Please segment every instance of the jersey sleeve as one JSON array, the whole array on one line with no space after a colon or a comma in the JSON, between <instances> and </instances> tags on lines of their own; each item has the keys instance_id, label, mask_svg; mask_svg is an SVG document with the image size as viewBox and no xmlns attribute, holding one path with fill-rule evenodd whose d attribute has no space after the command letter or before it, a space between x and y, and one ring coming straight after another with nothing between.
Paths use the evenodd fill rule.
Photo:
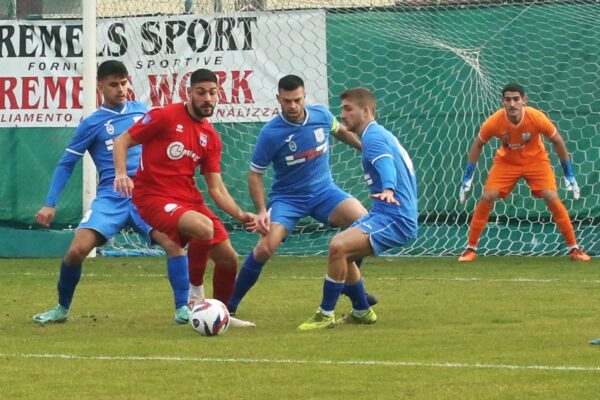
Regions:
<instances>
[{"instance_id":1,"label":"jersey sleeve","mask_svg":"<svg viewBox=\"0 0 600 400\"><path fill-rule=\"evenodd\" d=\"M389 143L385 139L384 135L371 134L363 136L363 146L362 150L365 154L367 161L374 166L381 179L382 189L394 189L396 184L396 173L393 158L393 153Z\"/></svg>"},{"instance_id":2,"label":"jersey sleeve","mask_svg":"<svg viewBox=\"0 0 600 400\"><path fill-rule=\"evenodd\" d=\"M156 108L151 110L128 130L129 133L134 140L138 143L144 143L150 141L154 137L166 131L166 127L168 126L169 116L164 110L164 108Z\"/></svg>"},{"instance_id":3,"label":"jersey sleeve","mask_svg":"<svg viewBox=\"0 0 600 400\"><path fill-rule=\"evenodd\" d=\"M496 129L495 128L496 125L493 117L490 117L483 123L480 129L479 136L479 137L482 141L487 143L487 142L495 136Z\"/></svg>"},{"instance_id":4,"label":"jersey sleeve","mask_svg":"<svg viewBox=\"0 0 600 400\"><path fill-rule=\"evenodd\" d=\"M555 134L557 130L555 126L551 121L547 115L542 112L538 110L534 109L533 113L535 120L536 124L540 130L540 131L545 137L550 138Z\"/></svg>"},{"instance_id":5,"label":"jersey sleeve","mask_svg":"<svg viewBox=\"0 0 600 400\"><path fill-rule=\"evenodd\" d=\"M55 169L47 196L44 202L45 206L55 207L63 190L67 183L76 165L81 158L94 141L95 135L85 119L78 127L73 137L64 152Z\"/></svg>"},{"instance_id":6,"label":"jersey sleeve","mask_svg":"<svg viewBox=\"0 0 600 400\"><path fill-rule=\"evenodd\" d=\"M276 147L269 138L269 129L265 126L260 133L253 152L250 168L251 171L258 173L265 173L269 165L272 161L275 155Z\"/></svg>"},{"instance_id":7,"label":"jersey sleeve","mask_svg":"<svg viewBox=\"0 0 600 400\"><path fill-rule=\"evenodd\" d=\"M215 173L220 173L221 169L222 143L219 136L215 133L215 139L214 144L210 149L206 156L202 160L200 164L202 174Z\"/></svg>"}]
</instances>

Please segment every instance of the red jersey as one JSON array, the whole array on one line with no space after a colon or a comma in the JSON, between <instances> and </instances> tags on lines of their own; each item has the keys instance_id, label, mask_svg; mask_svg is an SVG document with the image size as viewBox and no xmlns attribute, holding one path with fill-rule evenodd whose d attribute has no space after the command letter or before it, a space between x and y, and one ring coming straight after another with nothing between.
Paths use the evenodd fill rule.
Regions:
<instances>
[{"instance_id":1,"label":"red jersey","mask_svg":"<svg viewBox=\"0 0 600 400\"><path fill-rule=\"evenodd\" d=\"M541 136L552 137L556 132L556 128L546 115L542 112L534 108L525 106L522 120L516 126L511 122L506 115L505 109L501 109L488 118L481 127L479 137L482 141L487 142L494 136L500 140L502 145L498 150L496 156L504 160L514 164L521 165L542 160L549 160L548 154L546 150Z\"/></svg>"},{"instance_id":2,"label":"red jersey","mask_svg":"<svg viewBox=\"0 0 600 400\"><path fill-rule=\"evenodd\" d=\"M137 196L146 195L165 197L175 200L197 203L203 203L203 198L195 183L194 177L196 167L200 166L201 174L220 173L220 166L222 145L220 137L210 122L206 119L199 121L192 118L188 112L184 103L178 103L151 110L132 127L128 131L135 141L142 144L142 155L140 165L135 176L135 185L134 190Z\"/></svg>"}]
</instances>

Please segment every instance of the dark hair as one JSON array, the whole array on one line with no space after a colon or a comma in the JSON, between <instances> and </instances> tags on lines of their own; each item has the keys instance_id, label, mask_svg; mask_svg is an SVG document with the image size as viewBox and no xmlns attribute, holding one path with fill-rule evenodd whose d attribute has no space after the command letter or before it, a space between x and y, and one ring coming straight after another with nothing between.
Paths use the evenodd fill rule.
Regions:
<instances>
[{"instance_id":1,"label":"dark hair","mask_svg":"<svg viewBox=\"0 0 600 400\"><path fill-rule=\"evenodd\" d=\"M345 91L340 94L340 99L343 100L348 99L348 100L356 103L360 107L368 107L373 115L373 117L376 117L376 100L374 95L369 89L362 87L358 87L345 90Z\"/></svg>"},{"instance_id":2,"label":"dark hair","mask_svg":"<svg viewBox=\"0 0 600 400\"><path fill-rule=\"evenodd\" d=\"M110 76L115 76L121 78L127 77L129 75L126 66L122 62L115 60L108 60L103 62L98 66L97 75L97 79L100 80L107 78Z\"/></svg>"},{"instance_id":3,"label":"dark hair","mask_svg":"<svg viewBox=\"0 0 600 400\"><path fill-rule=\"evenodd\" d=\"M199 69L195 71L191 74L190 81L190 85L194 85L195 83L204 82L211 82L218 83L217 77L215 73L210 70L206 69Z\"/></svg>"},{"instance_id":4,"label":"dark hair","mask_svg":"<svg viewBox=\"0 0 600 400\"><path fill-rule=\"evenodd\" d=\"M518 92L522 97L525 96L525 92L524 87L517 83L508 83L502 90L502 97L504 97L505 93L508 92Z\"/></svg>"},{"instance_id":5,"label":"dark hair","mask_svg":"<svg viewBox=\"0 0 600 400\"><path fill-rule=\"evenodd\" d=\"M290 91L295 90L301 87L304 88L304 81L299 77L295 75L286 75L279 80L278 85L278 91L284 90L285 91Z\"/></svg>"}]
</instances>

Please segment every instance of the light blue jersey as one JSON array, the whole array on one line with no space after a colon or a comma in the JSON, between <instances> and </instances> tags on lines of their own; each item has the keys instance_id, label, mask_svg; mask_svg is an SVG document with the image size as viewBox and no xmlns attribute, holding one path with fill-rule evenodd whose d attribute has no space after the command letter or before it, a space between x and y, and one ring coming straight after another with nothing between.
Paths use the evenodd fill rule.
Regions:
<instances>
[{"instance_id":1,"label":"light blue jersey","mask_svg":"<svg viewBox=\"0 0 600 400\"><path fill-rule=\"evenodd\" d=\"M391 248L400 246L416 237L418 225L417 192L416 176L412 161L406 151L392 133L373 121L367 127L362 135L362 164L366 180L372 194L382 192L386 189L394 190L394 196L401 205L394 205L378 199L373 199L373 206L368 215L355 222L353 226L359 226L364 232L369 234L371 243L376 255Z\"/></svg>"},{"instance_id":2,"label":"light blue jersey","mask_svg":"<svg viewBox=\"0 0 600 400\"><path fill-rule=\"evenodd\" d=\"M302 123L295 123L288 121L281 115L274 118L262 128L254 150L251 165L251 170L258 173L265 173L269 164L273 164L274 176L271 189L271 195L300 194L310 194L319 192L333 183L332 177L329 165L329 138L330 132L336 132L339 126L337 120L326 107L319 105L305 106L306 118Z\"/></svg>"},{"instance_id":3,"label":"light blue jersey","mask_svg":"<svg viewBox=\"0 0 600 400\"><path fill-rule=\"evenodd\" d=\"M116 138L131 127L137 120L142 118L148 109L141 103L133 101L127 101L121 107L113 108L101 107L81 122L55 170L49 192L44 204L54 208L75 166L87 150L90 153L99 175L99 183L97 189L97 195L81 221L78 228L92 229L100 233L108 240L120 231L123 227L130 226L137 232L150 244L150 232L152 228L142 220L130 197L124 197L113 191L114 172L113 153L113 143ZM136 146L129 149L127 163L127 172L129 176L133 176L138 168L141 152L141 146Z\"/></svg>"},{"instance_id":4,"label":"light blue jersey","mask_svg":"<svg viewBox=\"0 0 600 400\"><path fill-rule=\"evenodd\" d=\"M113 190L114 172L113 155L112 151L114 140L122 133L128 129L147 112L146 106L140 102L132 101L126 101L122 106L114 109L103 106L81 121L71 141L67 147L63 156L57 166L45 205L54 207L75 166L87 150L90 153L99 175L98 192ZM133 177L138 167L141 154L141 146L136 146L129 149L127 161L127 174Z\"/></svg>"}]
</instances>

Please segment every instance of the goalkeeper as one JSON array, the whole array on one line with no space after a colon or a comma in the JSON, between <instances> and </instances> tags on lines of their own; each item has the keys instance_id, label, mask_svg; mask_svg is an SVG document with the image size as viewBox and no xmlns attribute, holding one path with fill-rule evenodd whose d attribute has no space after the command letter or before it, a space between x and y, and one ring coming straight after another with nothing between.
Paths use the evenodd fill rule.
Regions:
<instances>
[{"instance_id":1,"label":"goalkeeper","mask_svg":"<svg viewBox=\"0 0 600 400\"><path fill-rule=\"evenodd\" d=\"M478 135L475 139L469 153L460 191L460 201L464 203L471 185L476 164L484 146L492 137L497 137L502 143L497 152L480 200L476 207L471 223L468 238L468 245L465 251L459 258L459 262L470 262L477 258L477 245L495 202L498 197L505 198L510 194L519 179L524 178L534 195L544 199L568 246L570 258L575 261L589 261L590 257L578 247L573 227L566 209L558 196L554 173L551 166L549 157L542 140L542 134L551 141L560 160L568 190L573 192L574 199L578 199L580 195L579 189L564 141L554 125L543 112L526 105L527 99L524 89L521 85L513 83L503 87L501 100L504 108L496 112L484 122Z\"/></svg>"}]
</instances>

